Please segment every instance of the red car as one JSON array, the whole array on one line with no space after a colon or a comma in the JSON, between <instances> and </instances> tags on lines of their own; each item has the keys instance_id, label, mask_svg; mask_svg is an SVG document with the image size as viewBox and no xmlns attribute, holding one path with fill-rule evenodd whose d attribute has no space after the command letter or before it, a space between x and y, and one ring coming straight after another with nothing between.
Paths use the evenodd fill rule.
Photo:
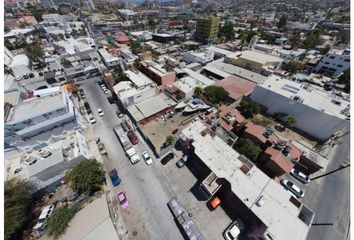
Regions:
<instances>
[{"instance_id":1,"label":"red car","mask_svg":"<svg viewBox=\"0 0 354 240\"><path fill-rule=\"evenodd\" d=\"M130 131L127 133L128 137L134 146L135 145L139 143L137 142L139 142L137 137L135 133L133 132L135 131Z\"/></svg>"}]
</instances>

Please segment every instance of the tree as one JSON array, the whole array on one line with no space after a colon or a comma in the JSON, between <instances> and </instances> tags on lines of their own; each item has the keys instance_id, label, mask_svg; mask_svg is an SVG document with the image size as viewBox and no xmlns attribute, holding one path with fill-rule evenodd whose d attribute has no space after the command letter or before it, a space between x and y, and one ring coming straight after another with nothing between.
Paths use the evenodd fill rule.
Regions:
<instances>
[{"instance_id":1,"label":"tree","mask_svg":"<svg viewBox=\"0 0 354 240\"><path fill-rule=\"evenodd\" d=\"M15 178L4 182L4 234L6 240L15 239L19 239L25 227L27 227L30 220L32 220L32 214L31 214L34 205L33 194L36 190L36 186L31 182L26 180L18 179Z\"/></svg>"},{"instance_id":2,"label":"tree","mask_svg":"<svg viewBox=\"0 0 354 240\"><path fill-rule=\"evenodd\" d=\"M254 115L259 113L261 108L259 104L250 100L242 100L240 104L237 108L240 112L241 110L242 115L247 118L253 118Z\"/></svg>"},{"instance_id":3,"label":"tree","mask_svg":"<svg viewBox=\"0 0 354 240\"><path fill-rule=\"evenodd\" d=\"M223 37L225 41L227 41L234 40L235 38L234 25L230 22L226 22L224 26L220 28L218 33L218 37Z\"/></svg>"},{"instance_id":4,"label":"tree","mask_svg":"<svg viewBox=\"0 0 354 240\"><path fill-rule=\"evenodd\" d=\"M280 18L278 23L277 24L277 28L280 29L281 29L286 26L287 22L287 17L288 19L287 15L282 15Z\"/></svg>"},{"instance_id":5,"label":"tree","mask_svg":"<svg viewBox=\"0 0 354 240\"><path fill-rule=\"evenodd\" d=\"M291 38L290 37L289 42L292 47L293 48L297 48L299 46L301 42L300 31L294 31Z\"/></svg>"},{"instance_id":6,"label":"tree","mask_svg":"<svg viewBox=\"0 0 354 240\"><path fill-rule=\"evenodd\" d=\"M26 47L25 49L28 55L33 59L33 58L36 59L36 58L43 59L44 57L44 52L40 44L41 43L36 42L32 44L27 46Z\"/></svg>"},{"instance_id":7,"label":"tree","mask_svg":"<svg viewBox=\"0 0 354 240\"><path fill-rule=\"evenodd\" d=\"M37 9L33 11L32 14L35 19L39 22L43 21L42 15L43 17L43 12L40 10Z\"/></svg>"},{"instance_id":8,"label":"tree","mask_svg":"<svg viewBox=\"0 0 354 240\"><path fill-rule=\"evenodd\" d=\"M290 116L286 116L282 121L285 127L290 127L296 124L297 122L297 121L294 117Z\"/></svg>"},{"instance_id":9,"label":"tree","mask_svg":"<svg viewBox=\"0 0 354 240\"><path fill-rule=\"evenodd\" d=\"M72 189L79 194L86 194L91 195L100 189L103 182L104 182L105 174L103 170L102 165L94 159L90 160L86 160L81 162L70 170L66 175L66 176L70 182Z\"/></svg>"},{"instance_id":10,"label":"tree","mask_svg":"<svg viewBox=\"0 0 354 240\"><path fill-rule=\"evenodd\" d=\"M284 64L283 64L281 68L284 70L289 72L291 76L292 75L295 74L299 71L303 69L304 69L305 65L301 62L297 61L289 61L288 63Z\"/></svg>"},{"instance_id":11,"label":"tree","mask_svg":"<svg viewBox=\"0 0 354 240\"><path fill-rule=\"evenodd\" d=\"M142 47L139 41L135 40L130 40L129 44L128 44L132 53L136 55L142 52Z\"/></svg>"},{"instance_id":12,"label":"tree","mask_svg":"<svg viewBox=\"0 0 354 240\"><path fill-rule=\"evenodd\" d=\"M228 99L229 94L223 87L217 86L209 86L205 88L204 89L204 95L207 100L215 104L222 102L223 102Z\"/></svg>"},{"instance_id":13,"label":"tree","mask_svg":"<svg viewBox=\"0 0 354 240\"><path fill-rule=\"evenodd\" d=\"M79 210L79 208L56 208L46 222L47 232L48 235L54 237L54 239L60 238L59 237L63 234L64 234L70 222L74 217L75 215Z\"/></svg>"},{"instance_id":14,"label":"tree","mask_svg":"<svg viewBox=\"0 0 354 240\"><path fill-rule=\"evenodd\" d=\"M315 29L309 34L307 36L302 45L307 50L315 48L316 46L321 44L323 41L320 36L323 34L323 29Z\"/></svg>"},{"instance_id":15,"label":"tree","mask_svg":"<svg viewBox=\"0 0 354 240\"><path fill-rule=\"evenodd\" d=\"M239 139L238 139L234 146L234 149L239 153L246 156L248 158L254 162L262 151L260 147L254 144L250 139L246 138L241 138Z\"/></svg>"},{"instance_id":16,"label":"tree","mask_svg":"<svg viewBox=\"0 0 354 240\"><path fill-rule=\"evenodd\" d=\"M346 70L345 70L342 74L338 79L338 83L346 85L345 86L344 91L349 92L350 92L350 68Z\"/></svg>"},{"instance_id":17,"label":"tree","mask_svg":"<svg viewBox=\"0 0 354 240\"><path fill-rule=\"evenodd\" d=\"M124 73L120 65L117 65L114 69L112 73L115 79L115 82L116 84L121 81L127 81L128 79L128 77L126 73Z\"/></svg>"},{"instance_id":18,"label":"tree","mask_svg":"<svg viewBox=\"0 0 354 240\"><path fill-rule=\"evenodd\" d=\"M133 66L137 69L141 68L140 67L140 61L137 59L135 59L133 63Z\"/></svg>"},{"instance_id":19,"label":"tree","mask_svg":"<svg viewBox=\"0 0 354 240\"><path fill-rule=\"evenodd\" d=\"M73 66L72 65L70 61L64 58L61 59L61 63L65 68L69 68Z\"/></svg>"},{"instance_id":20,"label":"tree","mask_svg":"<svg viewBox=\"0 0 354 240\"><path fill-rule=\"evenodd\" d=\"M167 135L169 136L166 136L166 141L165 142L169 144L169 145L173 143L174 139L175 138L171 135Z\"/></svg>"},{"instance_id":21,"label":"tree","mask_svg":"<svg viewBox=\"0 0 354 240\"><path fill-rule=\"evenodd\" d=\"M195 87L194 91L194 95L199 97L202 98L204 97L204 91L202 87Z\"/></svg>"}]
</instances>

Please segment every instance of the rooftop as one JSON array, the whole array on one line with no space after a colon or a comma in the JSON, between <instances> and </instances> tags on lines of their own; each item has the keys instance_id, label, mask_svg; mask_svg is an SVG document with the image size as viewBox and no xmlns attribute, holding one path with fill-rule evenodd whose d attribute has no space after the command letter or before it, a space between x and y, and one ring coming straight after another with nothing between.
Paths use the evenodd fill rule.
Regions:
<instances>
[{"instance_id":1,"label":"rooftop","mask_svg":"<svg viewBox=\"0 0 354 240\"><path fill-rule=\"evenodd\" d=\"M183 68L182 70L189 76L206 85L207 86L211 85L215 83L216 82L212 80L199 73L192 70L188 68Z\"/></svg>"},{"instance_id":2,"label":"rooftop","mask_svg":"<svg viewBox=\"0 0 354 240\"><path fill-rule=\"evenodd\" d=\"M98 51L104 60L108 62L118 61L119 59L119 58L114 56L111 54L105 49L99 49Z\"/></svg>"},{"instance_id":3,"label":"rooftop","mask_svg":"<svg viewBox=\"0 0 354 240\"><path fill-rule=\"evenodd\" d=\"M163 93L160 94L149 98L129 107L127 109L133 117L134 117L135 121L139 121L149 117L169 107L174 106L177 104L176 102Z\"/></svg>"},{"instance_id":4,"label":"rooftop","mask_svg":"<svg viewBox=\"0 0 354 240\"><path fill-rule=\"evenodd\" d=\"M154 82L149 78L142 73L138 71L139 72L134 72L130 70L128 70L124 72L128 77L134 84L137 88L140 88L149 85L153 84Z\"/></svg>"},{"instance_id":5,"label":"rooftop","mask_svg":"<svg viewBox=\"0 0 354 240\"><path fill-rule=\"evenodd\" d=\"M271 55L256 51L246 50L247 51L243 51L239 57L239 58L246 59L250 61L257 62L261 64L265 64L271 62L281 62L282 60L281 58L277 57Z\"/></svg>"},{"instance_id":6,"label":"rooftop","mask_svg":"<svg viewBox=\"0 0 354 240\"><path fill-rule=\"evenodd\" d=\"M345 120L346 116L340 112L349 104L349 100L346 100L338 96L331 92L327 92L321 89L309 84L305 83L300 83L292 81L274 75L271 76L256 88L261 87L293 100L301 103L310 107L337 117Z\"/></svg>"},{"instance_id":7,"label":"rooftop","mask_svg":"<svg viewBox=\"0 0 354 240\"><path fill-rule=\"evenodd\" d=\"M258 139L260 142L265 143L267 140L271 142L275 142L279 140L279 139L276 135L272 134L269 138L266 138L264 134L266 130L263 126L256 124L255 124L252 122L248 122L246 125L245 133L246 133Z\"/></svg>"},{"instance_id":8,"label":"rooftop","mask_svg":"<svg viewBox=\"0 0 354 240\"><path fill-rule=\"evenodd\" d=\"M27 101L14 106L12 114L10 113L7 124L15 124L22 121L36 117L45 113L66 107L66 105L61 94L58 94L58 95L39 98L31 99Z\"/></svg>"},{"instance_id":9,"label":"rooftop","mask_svg":"<svg viewBox=\"0 0 354 240\"><path fill-rule=\"evenodd\" d=\"M290 192L286 191L280 184L271 179L267 176L255 166L246 166L249 170L245 173L245 160L239 154L226 144L217 136L212 136L205 132L206 126L198 120L185 128L182 132L182 138L194 139L192 143L195 148L195 154L220 178L224 178L230 182L232 191L267 227L267 231L271 233L276 239L285 239L294 240L305 239L310 228L303 222L299 218L300 209L290 201L292 196ZM265 199L264 203L258 204L261 197Z\"/></svg>"},{"instance_id":10,"label":"rooftop","mask_svg":"<svg viewBox=\"0 0 354 240\"><path fill-rule=\"evenodd\" d=\"M75 216L71 221L64 235L63 235L58 239L63 240L68 240L75 239L79 240L102 239L111 240L118 239L117 233L111 219L105 195L104 195L92 202L84 208L78 212Z\"/></svg>"},{"instance_id":11,"label":"rooftop","mask_svg":"<svg viewBox=\"0 0 354 240\"><path fill-rule=\"evenodd\" d=\"M227 73L239 76L248 80L252 81L256 83L260 83L264 81L264 80L268 78L262 75L246 69L230 64L222 62L213 62L215 63L210 63L208 66L210 65L218 69Z\"/></svg>"},{"instance_id":12,"label":"rooftop","mask_svg":"<svg viewBox=\"0 0 354 240\"><path fill-rule=\"evenodd\" d=\"M231 75L220 81L216 81L213 85L216 86L220 86L224 88L229 94L229 96L235 100L235 101L243 97L243 96L247 96L252 93L254 89L256 86L256 84L243 78L233 75Z\"/></svg>"}]
</instances>

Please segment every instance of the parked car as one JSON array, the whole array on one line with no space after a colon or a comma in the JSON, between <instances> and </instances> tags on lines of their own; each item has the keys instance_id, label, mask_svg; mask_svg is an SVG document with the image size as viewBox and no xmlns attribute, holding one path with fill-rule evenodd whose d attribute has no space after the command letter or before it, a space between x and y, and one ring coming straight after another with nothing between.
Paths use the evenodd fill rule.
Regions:
<instances>
[{"instance_id":1,"label":"parked car","mask_svg":"<svg viewBox=\"0 0 354 240\"><path fill-rule=\"evenodd\" d=\"M121 179L120 179L116 170L117 169L113 169L110 173L110 176L113 186L116 186L120 184L121 183Z\"/></svg>"},{"instance_id":2,"label":"parked car","mask_svg":"<svg viewBox=\"0 0 354 240\"><path fill-rule=\"evenodd\" d=\"M171 151L170 153L166 155L166 156L162 158L161 163L163 165L165 165L174 158L174 155Z\"/></svg>"},{"instance_id":3,"label":"parked car","mask_svg":"<svg viewBox=\"0 0 354 240\"><path fill-rule=\"evenodd\" d=\"M36 157L26 155L26 156L22 158L23 162L27 165L31 165L37 162L37 158L34 158Z\"/></svg>"},{"instance_id":4,"label":"parked car","mask_svg":"<svg viewBox=\"0 0 354 240\"><path fill-rule=\"evenodd\" d=\"M98 108L97 112L98 110L98 114L100 117L104 115L104 114L101 108Z\"/></svg>"},{"instance_id":5,"label":"parked car","mask_svg":"<svg viewBox=\"0 0 354 240\"><path fill-rule=\"evenodd\" d=\"M140 160L140 158L138 154L133 154L135 155L130 156L130 158L129 158L131 163L134 164L138 163Z\"/></svg>"},{"instance_id":6,"label":"parked car","mask_svg":"<svg viewBox=\"0 0 354 240\"><path fill-rule=\"evenodd\" d=\"M89 122L92 124L96 123L96 122L95 118L91 116L89 119Z\"/></svg>"},{"instance_id":7,"label":"parked car","mask_svg":"<svg viewBox=\"0 0 354 240\"><path fill-rule=\"evenodd\" d=\"M144 151L142 154L142 156L145 161L147 165L151 165L153 162L150 156L149 156L147 151Z\"/></svg>"},{"instance_id":8,"label":"parked car","mask_svg":"<svg viewBox=\"0 0 354 240\"><path fill-rule=\"evenodd\" d=\"M301 182L305 184L309 183L310 181L310 180L309 176L300 171L296 169L292 169L290 173L291 175Z\"/></svg>"},{"instance_id":9,"label":"parked car","mask_svg":"<svg viewBox=\"0 0 354 240\"><path fill-rule=\"evenodd\" d=\"M118 197L119 203L123 210L127 209L129 206L125 191L122 190L118 192Z\"/></svg>"},{"instance_id":10,"label":"parked car","mask_svg":"<svg viewBox=\"0 0 354 240\"><path fill-rule=\"evenodd\" d=\"M303 191L297 186L290 181L286 180L287 179L283 179L282 178L281 183L285 188L291 192L298 198L303 198L305 195Z\"/></svg>"},{"instance_id":11,"label":"parked car","mask_svg":"<svg viewBox=\"0 0 354 240\"><path fill-rule=\"evenodd\" d=\"M120 118L121 118L125 115L118 109L116 111L116 115Z\"/></svg>"},{"instance_id":12,"label":"parked car","mask_svg":"<svg viewBox=\"0 0 354 240\"><path fill-rule=\"evenodd\" d=\"M187 159L187 155L185 155L179 159L176 163L176 164L178 168L182 168L185 164L186 163L188 158Z\"/></svg>"},{"instance_id":13,"label":"parked car","mask_svg":"<svg viewBox=\"0 0 354 240\"><path fill-rule=\"evenodd\" d=\"M245 228L245 224L240 219L236 219L225 231L223 235L225 240L233 240L238 239L238 237L240 234Z\"/></svg>"},{"instance_id":14,"label":"parked car","mask_svg":"<svg viewBox=\"0 0 354 240\"><path fill-rule=\"evenodd\" d=\"M110 96L107 98L109 103L112 104L116 102L113 98L113 97Z\"/></svg>"},{"instance_id":15,"label":"parked car","mask_svg":"<svg viewBox=\"0 0 354 240\"><path fill-rule=\"evenodd\" d=\"M128 137L132 143L134 145L138 144L139 141L135 133L133 132L135 131L129 131L127 134Z\"/></svg>"},{"instance_id":16,"label":"parked car","mask_svg":"<svg viewBox=\"0 0 354 240\"><path fill-rule=\"evenodd\" d=\"M45 207L44 207L38 219L38 221L36 225L34 226L34 230L36 230L39 234L39 235L45 231L45 224L44 224L49 217L52 213L55 207L54 205L50 205Z\"/></svg>"},{"instance_id":17,"label":"parked car","mask_svg":"<svg viewBox=\"0 0 354 240\"><path fill-rule=\"evenodd\" d=\"M215 209L220 205L221 201L218 196L214 196L209 200L208 204L211 210L214 210Z\"/></svg>"}]
</instances>

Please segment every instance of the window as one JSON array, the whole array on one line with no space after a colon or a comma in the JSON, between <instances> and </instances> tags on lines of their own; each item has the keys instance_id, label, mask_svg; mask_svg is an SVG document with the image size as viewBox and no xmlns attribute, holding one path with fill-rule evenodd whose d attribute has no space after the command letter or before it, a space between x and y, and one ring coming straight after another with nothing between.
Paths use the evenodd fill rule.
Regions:
<instances>
[{"instance_id":1,"label":"window","mask_svg":"<svg viewBox=\"0 0 354 240\"><path fill-rule=\"evenodd\" d=\"M330 63L328 62L323 63L327 65Z\"/></svg>"},{"instance_id":2,"label":"window","mask_svg":"<svg viewBox=\"0 0 354 240\"><path fill-rule=\"evenodd\" d=\"M328 58L332 59L335 59L335 56L331 56Z\"/></svg>"},{"instance_id":3,"label":"window","mask_svg":"<svg viewBox=\"0 0 354 240\"><path fill-rule=\"evenodd\" d=\"M341 64L337 65L337 67L342 68L343 66L344 65L339 65Z\"/></svg>"},{"instance_id":4,"label":"window","mask_svg":"<svg viewBox=\"0 0 354 240\"><path fill-rule=\"evenodd\" d=\"M346 59L343 61L347 62L350 62L350 59Z\"/></svg>"}]
</instances>

